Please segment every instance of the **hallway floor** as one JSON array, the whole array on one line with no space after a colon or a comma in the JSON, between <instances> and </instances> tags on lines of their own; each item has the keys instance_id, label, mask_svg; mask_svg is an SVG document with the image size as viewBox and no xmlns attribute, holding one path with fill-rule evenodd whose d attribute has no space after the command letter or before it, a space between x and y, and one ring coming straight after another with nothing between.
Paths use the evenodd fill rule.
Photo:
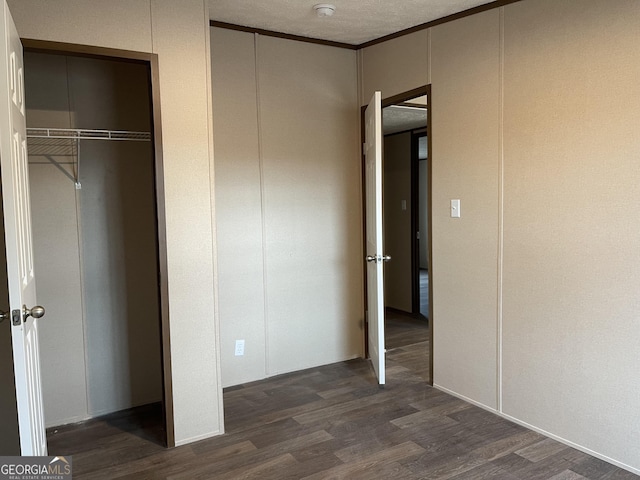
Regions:
<instances>
[{"instance_id":1,"label":"hallway floor","mask_svg":"<svg viewBox=\"0 0 640 480\"><path fill-rule=\"evenodd\" d=\"M426 381L429 381L429 365L430 359L429 348L430 336L428 320L415 315L407 314L398 311L387 309L385 313L385 345L387 352L387 360L393 363L397 363L417 374Z\"/></svg>"}]
</instances>

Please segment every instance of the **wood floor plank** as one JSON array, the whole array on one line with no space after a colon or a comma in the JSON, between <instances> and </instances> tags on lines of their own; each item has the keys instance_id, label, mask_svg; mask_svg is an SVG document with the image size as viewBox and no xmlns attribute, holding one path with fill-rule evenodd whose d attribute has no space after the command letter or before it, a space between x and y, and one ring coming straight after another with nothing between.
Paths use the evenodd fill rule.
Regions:
<instances>
[{"instance_id":1,"label":"wood floor plank","mask_svg":"<svg viewBox=\"0 0 640 480\"><path fill-rule=\"evenodd\" d=\"M576 464L572 469L575 472L588 478L600 480L611 476L618 470L615 466L596 458L584 455L584 458L578 462Z\"/></svg>"},{"instance_id":2,"label":"wood floor plank","mask_svg":"<svg viewBox=\"0 0 640 480\"><path fill-rule=\"evenodd\" d=\"M429 410L424 410L392 420L391 423L400 428L406 428L423 424L428 423L431 425L444 426L448 426L458 424L457 421L444 415L440 415Z\"/></svg>"},{"instance_id":3,"label":"wood floor plank","mask_svg":"<svg viewBox=\"0 0 640 480\"><path fill-rule=\"evenodd\" d=\"M542 440L517 451L515 453L533 462L536 462L562 451L566 449L566 445L560 443L550 438L544 438Z\"/></svg>"},{"instance_id":4,"label":"wood floor plank","mask_svg":"<svg viewBox=\"0 0 640 480\"><path fill-rule=\"evenodd\" d=\"M512 480L520 480L519 478L509 473L492 463L486 463L451 477L452 480L485 480L489 479Z\"/></svg>"},{"instance_id":5,"label":"wood floor plank","mask_svg":"<svg viewBox=\"0 0 640 480\"><path fill-rule=\"evenodd\" d=\"M386 464L417 455L425 451L423 448L412 442L405 442L405 443L380 451L359 460L308 476L302 478L309 480L352 478L357 473L367 469L376 469Z\"/></svg>"},{"instance_id":6,"label":"wood floor plank","mask_svg":"<svg viewBox=\"0 0 640 480\"><path fill-rule=\"evenodd\" d=\"M401 312L397 310L385 309L385 343L388 350L424 342L429 340L429 325L427 320L411 314Z\"/></svg>"},{"instance_id":7,"label":"wood floor plank","mask_svg":"<svg viewBox=\"0 0 640 480\"><path fill-rule=\"evenodd\" d=\"M460 399L456 398L434 389L435 392L440 392L442 395L442 403L437 403L431 398L418 402L411 403L410 406L418 410L425 411L429 411L434 414L448 415L470 408L470 404Z\"/></svg>"},{"instance_id":8,"label":"wood floor plank","mask_svg":"<svg viewBox=\"0 0 640 480\"><path fill-rule=\"evenodd\" d=\"M348 477L339 477L342 478L346 478L349 480L369 480L374 478L400 480L412 480L421 478L397 462L392 462L381 465L373 465L354 472L350 472Z\"/></svg>"},{"instance_id":9,"label":"wood floor plank","mask_svg":"<svg viewBox=\"0 0 640 480\"><path fill-rule=\"evenodd\" d=\"M253 479L276 478L276 474L281 478L287 478L286 472L298 463L290 453L286 453L269 459L249 467L242 467L223 473L215 473L208 471L202 471L195 475L191 471L188 476L176 476L168 477L169 480L184 480L188 479L193 480L202 480L214 478L217 480L248 480Z\"/></svg>"},{"instance_id":10,"label":"wood floor plank","mask_svg":"<svg viewBox=\"0 0 640 480\"><path fill-rule=\"evenodd\" d=\"M599 480L637 480L639 477L635 475L628 471L618 468L616 469L602 476L601 476Z\"/></svg>"},{"instance_id":11,"label":"wood floor plank","mask_svg":"<svg viewBox=\"0 0 640 480\"><path fill-rule=\"evenodd\" d=\"M483 446L477 448L471 453L486 461L490 462L498 458L505 456L537 441L541 437L538 433L530 431L526 431L493 441Z\"/></svg>"},{"instance_id":12,"label":"wood floor plank","mask_svg":"<svg viewBox=\"0 0 640 480\"><path fill-rule=\"evenodd\" d=\"M355 389L355 387L349 386L345 386L337 388L333 388L329 390L318 392L319 396L325 399L327 399L346 394L352 393Z\"/></svg>"},{"instance_id":13,"label":"wood floor plank","mask_svg":"<svg viewBox=\"0 0 640 480\"><path fill-rule=\"evenodd\" d=\"M238 476L243 471L254 472L254 466L260 471L259 465L270 465L270 460L277 458L283 459L285 454L290 455L297 465L297 461L293 455L297 450L333 439L327 432L319 431L299 437L290 439L231 457L220 458L215 456L215 451L200 456L193 462L190 469L181 474L171 475L172 479L178 480L196 478L222 478L230 472ZM288 467L292 467L293 463Z\"/></svg>"},{"instance_id":14,"label":"wood floor plank","mask_svg":"<svg viewBox=\"0 0 640 480\"><path fill-rule=\"evenodd\" d=\"M108 466L97 467L93 467L93 462L89 459L85 457L73 456L73 464L74 468L73 477L76 480L108 480L133 478L137 479L144 478L155 478L166 475L172 472L180 471L188 467L196 458L190 449L183 447L161 452L147 457L142 457L133 461L125 462L115 462ZM85 466L92 465L91 469L76 469L77 465Z\"/></svg>"},{"instance_id":15,"label":"wood floor plank","mask_svg":"<svg viewBox=\"0 0 640 480\"><path fill-rule=\"evenodd\" d=\"M570 470L564 470L564 471L560 473L549 478L548 480L587 480L583 476L576 473Z\"/></svg>"},{"instance_id":16,"label":"wood floor plank","mask_svg":"<svg viewBox=\"0 0 640 480\"><path fill-rule=\"evenodd\" d=\"M292 419L287 419L282 421L276 422L269 424L265 424L265 428L255 431L251 436L251 441L259 448L264 448L297 438L304 438L308 435L316 435L322 428L314 428L302 425L296 422Z\"/></svg>"},{"instance_id":17,"label":"wood floor plank","mask_svg":"<svg viewBox=\"0 0 640 480\"><path fill-rule=\"evenodd\" d=\"M529 461L521 467L510 470L514 474L526 479L537 480L546 480L551 477L559 474L566 470L573 470L577 463L585 458L587 455L567 446L566 448L554 454L534 462ZM591 480L594 480L594 477L585 477Z\"/></svg>"},{"instance_id":18,"label":"wood floor plank","mask_svg":"<svg viewBox=\"0 0 640 480\"><path fill-rule=\"evenodd\" d=\"M296 415L292 418L301 424L309 424L313 423L337 416L343 415L350 412L361 409L368 406L387 401L389 396L388 392L384 392L362 398L359 398L339 404Z\"/></svg>"}]
</instances>

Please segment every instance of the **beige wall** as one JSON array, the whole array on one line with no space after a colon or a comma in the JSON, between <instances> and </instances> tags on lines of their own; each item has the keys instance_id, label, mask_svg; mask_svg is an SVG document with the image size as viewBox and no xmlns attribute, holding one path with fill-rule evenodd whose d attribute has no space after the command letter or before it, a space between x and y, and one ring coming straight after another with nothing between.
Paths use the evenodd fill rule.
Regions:
<instances>
[{"instance_id":1,"label":"beige wall","mask_svg":"<svg viewBox=\"0 0 640 480\"><path fill-rule=\"evenodd\" d=\"M640 171L637 160L640 149L640 3L634 0L602 1L569 0L522 2L504 9L504 213L503 412L568 439L640 470L640 418L637 414L640 385L638 370L640 327L638 308L640 301L640 265L639 246Z\"/></svg>"},{"instance_id":2,"label":"beige wall","mask_svg":"<svg viewBox=\"0 0 640 480\"><path fill-rule=\"evenodd\" d=\"M214 244L212 207L211 162L212 158L210 85L208 8L204 0L186 0L178 3L170 0L145 0L108 2L68 0L44 3L34 0L8 1L21 37L156 53L159 59L159 83L163 138L165 203L167 230L169 305L174 423L176 440L179 444L222 433L222 404L219 374L213 276Z\"/></svg>"},{"instance_id":3,"label":"beige wall","mask_svg":"<svg viewBox=\"0 0 640 480\"><path fill-rule=\"evenodd\" d=\"M220 307L223 381L225 386L362 355L361 209L356 54L351 51L212 28L212 56L216 181L217 233L220 239L219 250ZM234 356L236 339L246 339L245 356Z\"/></svg>"},{"instance_id":4,"label":"beige wall","mask_svg":"<svg viewBox=\"0 0 640 480\"><path fill-rule=\"evenodd\" d=\"M370 90L379 89L395 93L426 84L426 75L409 83L401 77L404 69L413 77L413 57L402 52L423 50L430 61L433 102L433 188L434 384L640 474L640 424L635 411L640 385L636 371L640 325L637 321L639 269L637 251L639 229L634 208L640 205L636 156L640 148L639 129L640 4L632 0L609 2L602 0L528 0L431 28L428 41L416 38L411 48L369 47L363 54L363 105ZM461 198L461 219L449 218L449 200ZM395 64L397 78L390 83L384 64Z\"/></svg>"},{"instance_id":5,"label":"beige wall","mask_svg":"<svg viewBox=\"0 0 640 480\"><path fill-rule=\"evenodd\" d=\"M211 28L212 79L213 89L216 181L215 192L219 260L218 267L222 383L227 386L266 377L266 334L261 170L258 129L257 81L255 59L254 35L228 30ZM243 356L234 356L235 340L245 340L245 352Z\"/></svg>"},{"instance_id":6,"label":"beige wall","mask_svg":"<svg viewBox=\"0 0 640 480\"><path fill-rule=\"evenodd\" d=\"M421 30L420 31L394 39L360 50L361 64L361 77L360 81L361 89L361 105L368 104L375 91L381 91L383 99L391 97L430 83L430 61L429 54L430 30Z\"/></svg>"},{"instance_id":7,"label":"beige wall","mask_svg":"<svg viewBox=\"0 0 640 480\"><path fill-rule=\"evenodd\" d=\"M435 384L640 473L637 404L637 313L637 231L632 208L640 202L634 153L638 151L638 85L640 5L633 0L527 0L364 49L359 56L361 104L378 88L387 97L431 82L433 86L433 172ZM160 62L167 203L175 423L179 443L210 435L222 429L215 321L210 314L214 306L209 129L208 32L204 2L159 0L101 3L66 0L54 2L10 1L20 34L27 37L157 52ZM263 145L263 242L274 246L266 250L266 316L275 322L266 335L302 342L275 352L269 371L300 368L323 359L299 354L307 346L308 324L283 322L331 304L333 317L362 308L356 282L343 273L362 266L348 263L362 243L349 229L337 229L327 252L327 236L313 237L322 227L335 224L337 214L345 226L360 222L361 210L343 201L353 184L332 169L320 170L317 164L297 163L282 150L283 126L298 134L298 124L316 127L299 113L302 106L323 107L306 99L333 98L324 87L329 72L314 70L308 48L291 47L283 40L267 39L258 60L265 71L258 75L261 135L275 139ZM302 179L312 200L339 193L331 208L320 212L313 225L303 219L300 230L288 218L307 219L306 203L299 203ZM295 299L285 276L320 256L319 281L300 284L304 296ZM313 96L282 73L298 64L318 76ZM349 349L352 340L333 322L319 345ZM330 304L331 295L300 302L323 281L332 285L341 302ZM462 199L462 219L448 218L450 198ZM291 151L298 160L305 155L294 135ZM348 129L346 122L331 125L330 136ZM354 252L335 254L345 240ZM290 98L296 99L290 108L274 108Z\"/></svg>"},{"instance_id":8,"label":"beige wall","mask_svg":"<svg viewBox=\"0 0 640 480\"><path fill-rule=\"evenodd\" d=\"M436 27L431 32L432 88L432 172L433 210L432 214L433 242L434 383L492 408L497 408L496 348L497 277L499 149L499 120L500 64L499 10L493 10ZM461 218L450 218L450 199L461 199Z\"/></svg>"},{"instance_id":9,"label":"beige wall","mask_svg":"<svg viewBox=\"0 0 640 480\"><path fill-rule=\"evenodd\" d=\"M391 256L391 261L384 264L385 306L408 312L412 312L412 288L413 272L411 260L412 235L411 224L412 207L411 196L411 132L384 136L383 201L384 254ZM405 204L405 210L401 209L403 200Z\"/></svg>"}]
</instances>

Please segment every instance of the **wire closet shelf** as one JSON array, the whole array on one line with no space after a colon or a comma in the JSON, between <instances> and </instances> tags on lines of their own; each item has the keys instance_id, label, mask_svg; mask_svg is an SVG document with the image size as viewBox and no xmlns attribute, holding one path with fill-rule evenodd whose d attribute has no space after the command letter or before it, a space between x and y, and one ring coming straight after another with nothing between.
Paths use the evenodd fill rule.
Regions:
<instances>
[{"instance_id":1,"label":"wire closet shelf","mask_svg":"<svg viewBox=\"0 0 640 480\"><path fill-rule=\"evenodd\" d=\"M145 132L108 130L82 129L69 129L47 128L27 128L27 138L56 139L89 140L118 140L141 141L151 141L151 132Z\"/></svg>"},{"instance_id":2,"label":"wire closet shelf","mask_svg":"<svg viewBox=\"0 0 640 480\"><path fill-rule=\"evenodd\" d=\"M81 129L39 128L27 128L28 151L30 156L43 156L52 162L52 156L70 156L75 158L75 165L74 180L76 189L81 189L80 176L80 140L130 141L147 142L152 141L151 132L123 131L115 130Z\"/></svg>"}]
</instances>

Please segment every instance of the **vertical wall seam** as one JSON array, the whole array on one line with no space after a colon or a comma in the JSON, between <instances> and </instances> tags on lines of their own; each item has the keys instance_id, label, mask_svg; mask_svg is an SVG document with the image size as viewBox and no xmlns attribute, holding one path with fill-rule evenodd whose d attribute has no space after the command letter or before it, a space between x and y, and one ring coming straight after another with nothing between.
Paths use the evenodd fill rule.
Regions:
<instances>
[{"instance_id":1,"label":"vertical wall seam","mask_svg":"<svg viewBox=\"0 0 640 480\"><path fill-rule=\"evenodd\" d=\"M362 174L363 150L362 138L363 120L361 112L361 108L364 103L364 50L360 49L356 51L357 83L357 96L358 100L355 115L358 128L356 138L356 154L358 169L358 191L360 218L359 239L360 258L364 258L365 254L364 249L364 206L363 202L364 196L364 178ZM359 349L361 358L364 358L366 349L365 340L366 336L365 333L367 316L366 295L366 280L363 269L359 268L360 282L360 317L361 333Z\"/></svg>"},{"instance_id":2,"label":"vertical wall seam","mask_svg":"<svg viewBox=\"0 0 640 480\"><path fill-rule=\"evenodd\" d=\"M254 60L257 116L256 116L258 140L258 160L260 179L261 230L262 256L263 290L263 307L264 311L263 315L265 343L265 376L269 377L272 373L270 362L269 322L268 308L267 279L267 260L266 227L265 183L263 149L262 124L261 94L260 93L259 64L260 60L259 55L260 35L254 32Z\"/></svg>"},{"instance_id":3,"label":"vertical wall seam","mask_svg":"<svg viewBox=\"0 0 640 480\"><path fill-rule=\"evenodd\" d=\"M150 22L150 42L151 40L150 51L155 54L155 48L154 39L153 32L154 34L153 23L153 6L152 4L153 0L149 0L149 8L150 14L149 18Z\"/></svg>"},{"instance_id":4,"label":"vertical wall seam","mask_svg":"<svg viewBox=\"0 0 640 480\"><path fill-rule=\"evenodd\" d=\"M86 311L85 290L84 259L84 252L82 244L82 238L81 203L80 198L81 190L74 190L76 225L76 235L79 255L78 260L80 287L80 296L81 322L83 338L84 354L85 387L86 405L86 412L89 416L89 401L90 397L89 390L89 369L88 365L89 361L86 321L87 317Z\"/></svg>"},{"instance_id":5,"label":"vertical wall seam","mask_svg":"<svg viewBox=\"0 0 640 480\"><path fill-rule=\"evenodd\" d=\"M89 369L88 365L89 361L87 332L86 323L87 316L86 312L84 268L82 239L81 202L80 196L81 191L76 189L74 184L75 215L76 217L76 235L78 251L79 284L81 321L83 340L84 368L85 377L84 381L85 389L85 403L86 407L85 414L89 417L90 407L89 376ZM65 55L65 63L68 105L69 121L69 128L74 128L74 125L72 113L71 90L69 68L69 57ZM76 140L76 181L80 183L79 173L80 151L80 140Z\"/></svg>"},{"instance_id":6,"label":"vertical wall seam","mask_svg":"<svg viewBox=\"0 0 640 480\"><path fill-rule=\"evenodd\" d=\"M432 65L431 62L431 35L432 29L430 28L428 29L427 30L427 84L431 84Z\"/></svg>"},{"instance_id":7,"label":"vertical wall seam","mask_svg":"<svg viewBox=\"0 0 640 480\"><path fill-rule=\"evenodd\" d=\"M497 403L497 411L503 412L502 397L503 387L502 382L503 378L502 363L503 347L502 349L503 329L503 269L504 247L504 7L499 8L499 148L498 223L498 232L497 299Z\"/></svg>"},{"instance_id":8,"label":"vertical wall seam","mask_svg":"<svg viewBox=\"0 0 640 480\"><path fill-rule=\"evenodd\" d=\"M221 352L220 321L219 309L218 270L217 229L215 191L215 161L213 113L213 97L211 48L211 30L209 26L206 1L202 0L203 16L206 20L204 27L205 40L205 77L207 81L207 117L209 160L209 193L211 213L212 265L213 297L213 310L215 345L217 384L216 395L218 403L218 421L220 433L225 431L224 420L224 403L222 385Z\"/></svg>"}]
</instances>

